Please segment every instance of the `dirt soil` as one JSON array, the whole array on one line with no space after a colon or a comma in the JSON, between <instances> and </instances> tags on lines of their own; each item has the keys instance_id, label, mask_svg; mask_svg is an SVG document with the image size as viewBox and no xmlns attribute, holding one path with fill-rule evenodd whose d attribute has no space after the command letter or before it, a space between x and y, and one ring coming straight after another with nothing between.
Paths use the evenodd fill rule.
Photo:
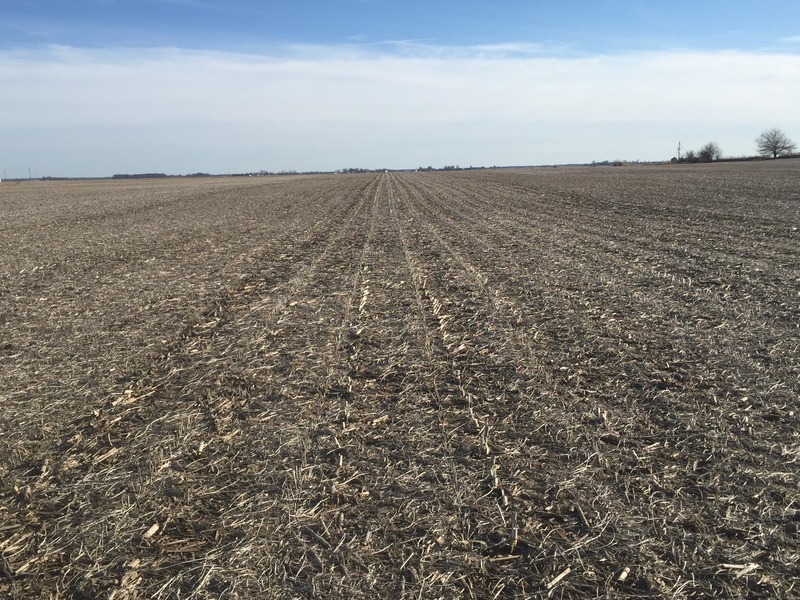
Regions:
<instances>
[{"instance_id":1,"label":"dirt soil","mask_svg":"<svg viewBox=\"0 0 800 600\"><path fill-rule=\"evenodd\" d=\"M1 183L0 201L0 598L343 598L800 598L800 160L758 163L133 181Z\"/></svg>"}]
</instances>

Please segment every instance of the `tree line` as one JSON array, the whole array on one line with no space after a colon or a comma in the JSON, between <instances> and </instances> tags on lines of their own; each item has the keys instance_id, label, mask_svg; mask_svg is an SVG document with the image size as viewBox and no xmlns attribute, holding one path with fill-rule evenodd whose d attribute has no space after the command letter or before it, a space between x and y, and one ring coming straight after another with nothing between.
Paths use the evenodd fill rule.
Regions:
<instances>
[{"instance_id":1,"label":"tree line","mask_svg":"<svg viewBox=\"0 0 800 600\"><path fill-rule=\"evenodd\" d=\"M762 156L770 156L774 158L785 155L791 154L796 150L797 146L784 132L777 128L772 128L762 132L755 140L758 153ZM722 158L722 150L716 142L709 142L697 151L690 149L673 161L693 163L702 162L711 162Z\"/></svg>"}]
</instances>

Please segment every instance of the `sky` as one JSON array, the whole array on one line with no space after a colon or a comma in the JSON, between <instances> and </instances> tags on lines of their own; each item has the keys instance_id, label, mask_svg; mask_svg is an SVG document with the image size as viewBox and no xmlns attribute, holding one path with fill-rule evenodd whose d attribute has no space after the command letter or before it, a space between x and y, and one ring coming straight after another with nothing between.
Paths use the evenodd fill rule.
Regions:
<instances>
[{"instance_id":1,"label":"sky","mask_svg":"<svg viewBox=\"0 0 800 600\"><path fill-rule=\"evenodd\" d=\"M800 3L795 0L583 0L565 1L277 0L257 2L235 0L0 0L0 166L4 177L91 176L153 172L173 174L342 169L559 164L611 160L667 160L677 154L678 142L685 151L715 141L725 156L754 155L756 135L775 126L800 143Z\"/></svg>"}]
</instances>

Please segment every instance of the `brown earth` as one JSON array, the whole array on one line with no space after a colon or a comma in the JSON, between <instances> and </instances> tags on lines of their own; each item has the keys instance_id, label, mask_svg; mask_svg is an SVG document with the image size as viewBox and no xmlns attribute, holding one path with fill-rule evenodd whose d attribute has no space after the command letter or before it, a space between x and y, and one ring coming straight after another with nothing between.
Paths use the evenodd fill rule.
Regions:
<instances>
[{"instance_id":1,"label":"brown earth","mask_svg":"<svg viewBox=\"0 0 800 600\"><path fill-rule=\"evenodd\" d=\"M706 598L800 598L800 418L800 163L788 160L746 164L250 178L0 184L0 598Z\"/></svg>"}]
</instances>

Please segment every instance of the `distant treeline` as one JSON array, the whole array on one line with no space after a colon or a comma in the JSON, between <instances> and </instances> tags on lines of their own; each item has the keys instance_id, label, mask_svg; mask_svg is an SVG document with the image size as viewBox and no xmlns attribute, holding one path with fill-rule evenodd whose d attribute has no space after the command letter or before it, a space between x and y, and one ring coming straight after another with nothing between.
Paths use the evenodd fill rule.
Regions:
<instances>
[{"instance_id":1,"label":"distant treeline","mask_svg":"<svg viewBox=\"0 0 800 600\"><path fill-rule=\"evenodd\" d=\"M141 174L116 174L111 177L114 179L135 179L158 178L164 178L168 176L163 173L143 173Z\"/></svg>"}]
</instances>

